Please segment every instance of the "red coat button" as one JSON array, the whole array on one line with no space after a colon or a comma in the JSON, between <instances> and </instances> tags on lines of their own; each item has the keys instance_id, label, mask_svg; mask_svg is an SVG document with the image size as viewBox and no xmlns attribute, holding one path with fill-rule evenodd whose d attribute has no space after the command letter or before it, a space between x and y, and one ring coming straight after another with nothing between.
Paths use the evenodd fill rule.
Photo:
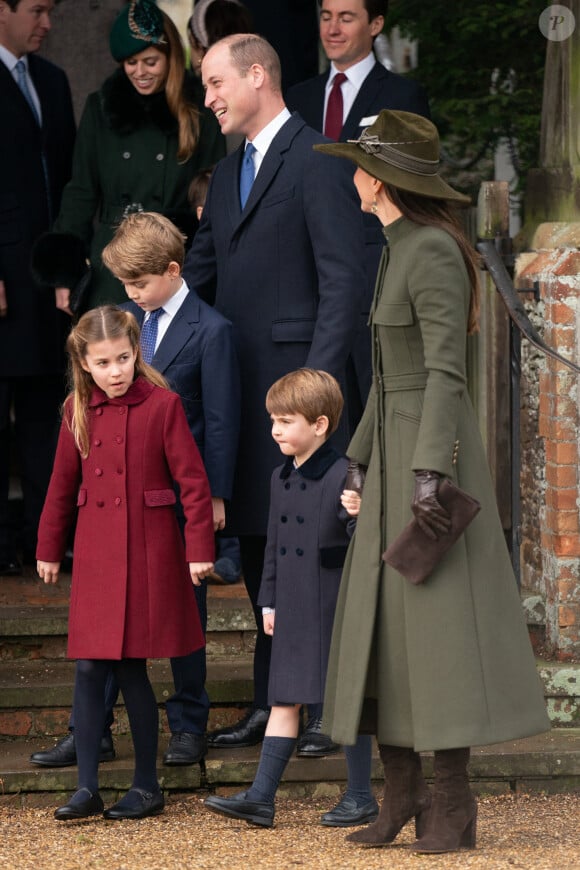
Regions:
<instances>
[{"instance_id":1,"label":"red coat button","mask_svg":"<svg viewBox=\"0 0 580 870\"><path fill-rule=\"evenodd\" d=\"M116 497L115 500L115 505L118 506L121 504L121 499L120 497Z\"/></svg>"},{"instance_id":2,"label":"red coat button","mask_svg":"<svg viewBox=\"0 0 580 870\"><path fill-rule=\"evenodd\" d=\"M115 439L118 444L122 444L123 443L123 439L122 436L116 436L116 439Z\"/></svg>"},{"instance_id":3,"label":"red coat button","mask_svg":"<svg viewBox=\"0 0 580 870\"><path fill-rule=\"evenodd\" d=\"M96 501L97 507L101 508L104 507L104 501L100 500Z\"/></svg>"},{"instance_id":4,"label":"red coat button","mask_svg":"<svg viewBox=\"0 0 580 870\"><path fill-rule=\"evenodd\" d=\"M101 446L102 442L101 439L97 438L94 441L94 446L98 447Z\"/></svg>"},{"instance_id":5,"label":"red coat button","mask_svg":"<svg viewBox=\"0 0 580 870\"><path fill-rule=\"evenodd\" d=\"M119 413L120 415L124 415L126 412L126 408L124 407L120 407L119 409Z\"/></svg>"},{"instance_id":6,"label":"red coat button","mask_svg":"<svg viewBox=\"0 0 580 870\"><path fill-rule=\"evenodd\" d=\"M102 476L103 472L104 471L100 468L96 468L95 471L95 475L98 477Z\"/></svg>"}]
</instances>

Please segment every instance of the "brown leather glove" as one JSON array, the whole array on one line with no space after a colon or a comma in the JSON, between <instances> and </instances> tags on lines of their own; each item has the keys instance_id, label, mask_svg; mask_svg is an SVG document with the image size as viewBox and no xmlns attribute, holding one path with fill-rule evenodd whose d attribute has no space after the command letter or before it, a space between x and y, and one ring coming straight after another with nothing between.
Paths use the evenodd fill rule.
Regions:
<instances>
[{"instance_id":1,"label":"brown leather glove","mask_svg":"<svg viewBox=\"0 0 580 870\"><path fill-rule=\"evenodd\" d=\"M354 460L349 460L344 488L346 490L350 490L362 495L367 468L367 466L361 464Z\"/></svg>"},{"instance_id":2,"label":"brown leather glove","mask_svg":"<svg viewBox=\"0 0 580 870\"><path fill-rule=\"evenodd\" d=\"M440 481L442 476L437 472L426 470L419 470L415 473L415 489L411 508L419 526L426 535L433 540L437 540L439 536L448 532L451 524L450 517L448 513L439 502L437 496Z\"/></svg>"}]
</instances>

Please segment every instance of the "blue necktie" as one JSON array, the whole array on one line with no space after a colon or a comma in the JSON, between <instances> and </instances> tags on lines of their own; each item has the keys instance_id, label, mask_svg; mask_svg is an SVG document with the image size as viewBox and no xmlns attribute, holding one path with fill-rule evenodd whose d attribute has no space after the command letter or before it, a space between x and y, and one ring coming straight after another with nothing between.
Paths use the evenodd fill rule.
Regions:
<instances>
[{"instance_id":1,"label":"blue necktie","mask_svg":"<svg viewBox=\"0 0 580 870\"><path fill-rule=\"evenodd\" d=\"M18 78L18 85L26 100L33 114L38 125L41 126L40 118L38 110L35 104L28 84L26 66L23 60L19 59L15 66Z\"/></svg>"},{"instance_id":2,"label":"blue necktie","mask_svg":"<svg viewBox=\"0 0 580 870\"><path fill-rule=\"evenodd\" d=\"M26 66L23 60L19 59L15 66L18 78L18 85L32 112L38 126L41 127L41 121L38 109L33 99L28 82ZM52 221L52 207L49 176L47 159L43 149L41 155L42 164L46 187L46 191L49 215L49 221Z\"/></svg>"},{"instance_id":3,"label":"blue necktie","mask_svg":"<svg viewBox=\"0 0 580 870\"><path fill-rule=\"evenodd\" d=\"M151 364L155 351L157 341L158 327L158 319L165 309L159 308L150 312L149 316L144 322L141 329L140 342L142 357L146 363Z\"/></svg>"},{"instance_id":4,"label":"blue necktie","mask_svg":"<svg viewBox=\"0 0 580 870\"><path fill-rule=\"evenodd\" d=\"M240 176L240 200L242 211L244 208L255 178L255 171L253 155L256 150L252 143L248 143L243 157Z\"/></svg>"}]
</instances>

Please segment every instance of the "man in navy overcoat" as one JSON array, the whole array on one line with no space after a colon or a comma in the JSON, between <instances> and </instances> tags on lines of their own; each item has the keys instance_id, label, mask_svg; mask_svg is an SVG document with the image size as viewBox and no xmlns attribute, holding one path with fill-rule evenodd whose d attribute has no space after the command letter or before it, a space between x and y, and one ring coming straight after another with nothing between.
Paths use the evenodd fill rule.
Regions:
<instances>
[{"instance_id":1,"label":"man in navy overcoat","mask_svg":"<svg viewBox=\"0 0 580 870\"><path fill-rule=\"evenodd\" d=\"M403 110L430 117L428 100L424 90L417 82L391 72L376 60L373 50L374 39L382 32L389 0L321 0L319 27L321 43L331 63L327 72L291 87L287 95L287 103L290 109L298 112L310 126L340 141L358 139L364 128L372 125L381 109ZM359 331L352 360L359 397L359 408L352 401L349 410L351 420L359 415L366 402L371 380L370 334L367 324L380 257L385 242L381 226L374 216L365 214L363 219L365 224L367 282L361 313ZM335 77L341 72L347 77L341 86L343 121L338 134L333 136L326 123L328 102Z\"/></svg>"},{"instance_id":2,"label":"man in navy overcoat","mask_svg":"<svg viewBox=\"0 0 580 870\"><path fill-rule=\"evenodd\" d=\"M52 466L60 404L64 395L64 342L70 319L55 308L53 294L36 284L30 272L30 251L35 240L50 227L51 217L58 212L62 190L70 176L75 127L69 83L63 71L35 54L49 29L53 0L0 0L0 271L0 574L20 574L21 566L16 544L19 537L25 559L34 561L37 527ZM23 521L17 534L10 527L8 512L8 490L10 466L10 413L14 412L18 466L23 494Z\"/></svg>"},{"instance_id":3,"label":"man in navy overcoat","mask_svg":"<svg viewBox=\"0 0 580 870\"><path fill-rule=\"evenodd\" d=\"M232 322L241 375L242 399L242 425L228 532L240 536L244 577L256 617L258 633L254 663L254 706L237 726L209 735L210 745L233 746L251 745L262 738L266 722L270 639L263 634L261 612L256 603L261 577L267 524L270 475L280 456L272 439L264 403L267 390L276 379L302 365L327 370L344 383L345 365L354 343L365 280L363 223L352 180L352 171L312 151L314 144L325 140L286 108L281 93L279 58L269 44L259 36L236 35L213 45L202 62L202 77L206 92L206 105L214 111L224 134L235 132L247 137L238 150L217 165L211 180L201 223L185 263L184 280ZM256 178L242 207L240 184L243 158ZM249 142L256 152L244 153Z\"/></svg>"}]
</instances>

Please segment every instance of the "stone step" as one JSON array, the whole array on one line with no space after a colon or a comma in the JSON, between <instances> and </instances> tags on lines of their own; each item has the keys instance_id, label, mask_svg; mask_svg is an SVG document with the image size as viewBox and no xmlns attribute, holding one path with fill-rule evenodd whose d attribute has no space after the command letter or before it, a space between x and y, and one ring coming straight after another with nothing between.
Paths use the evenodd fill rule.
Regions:
<instances>
[{"instance_id":1,"label":"stone step","mask_svg":"<svg viewBox=\"0 0 580 870\"><path fill-rule=\"evenodd\" d=\"M480 794L525 793L535 792L554 793L577 791L580 787L580 729L555 729L544 735L473 749L470 766L470 777L473 789ZM40 805L55 806L76 788L76 767L54 769L40 768L29 763L30 754L46 746L41 740L0 742L0 776L5 799L12 800L11 796L23 805ZM260 746L231 750L210 750L204 764L184 767L164 767L162 757L166 744L162 737L159 748L158 772L163 789L170 792L185 792L201 788L216 788L226 793L245 789L253 779L259 757ZM321 798L321 811L330 806L345 785L346 769L343 753L338 753L321 759L306 759L292 758L284 774L281 792L297 795L314 794ZM133 769L133 757L129 737L115 739L117 760L100 765L100 786L106 801L113 801L130 786ZM372 775L378 790L383 777L376 747L374 749ZM432 756L426 753L423 758L425 774L429 780L432 776Z\"/></svg>"},{"instance_id":2,"label":"stone step","mask_svg":"<svg viewBox=\"0 0 580 870\"><path fill-rule=\"evenodd\" d=\"M43 662L22 660L15 662L0 662L0 740L35 737L60 737L66 732L72 703L74 678L74 661ZM253 698L252 659L248 656L228 660L221 658L208 660L207 691L213 703L208 726L211 730L235 722ZM149 664L149 674L158 703L162 704L174 691L170 666L168 660L151 660ZM129 734L128 718L121 698L115 709L114 733ZM166 728L166 718L162 712L160 719L161 726Z\"/></svg>"}]
</instances>

